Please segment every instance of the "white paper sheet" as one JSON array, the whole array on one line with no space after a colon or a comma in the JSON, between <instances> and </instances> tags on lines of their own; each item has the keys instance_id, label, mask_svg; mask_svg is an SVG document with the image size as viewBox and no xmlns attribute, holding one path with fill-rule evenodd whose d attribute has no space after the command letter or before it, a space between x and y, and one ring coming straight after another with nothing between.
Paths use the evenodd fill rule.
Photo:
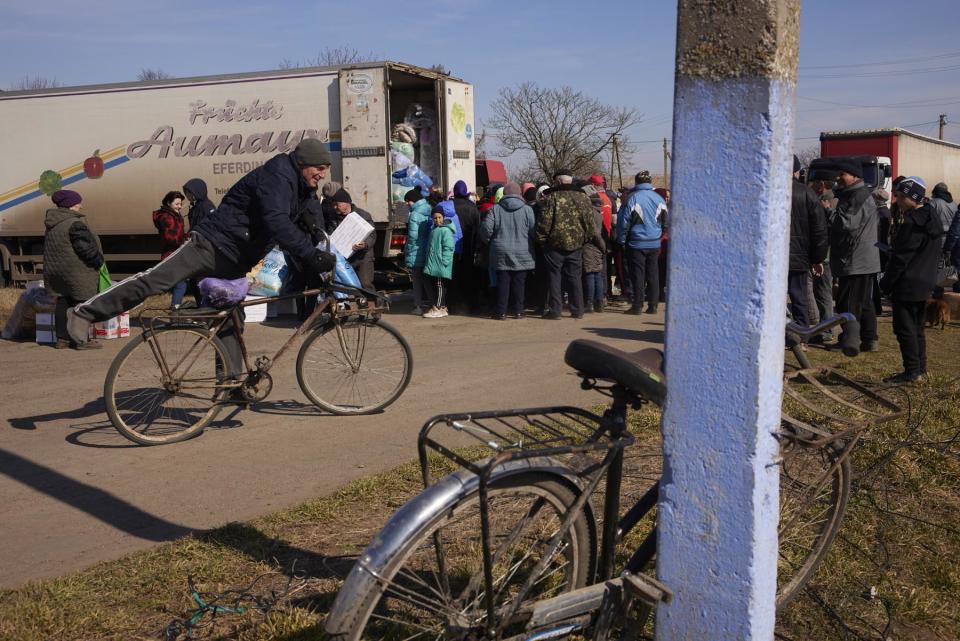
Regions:
<instances>
[{"instance_id":1,"label":"white paper sheet","mask_svg":"<svg viewBox=\"0 0 960 641\"><path fill-rule=\"evenodd\" d=\"M331 241L333 245L344 258L349 258L353 253L353 246L362 241L372 232L374 228L356 212L351 212L340 223L330 236Z\"/></svg>"}]
</instances>

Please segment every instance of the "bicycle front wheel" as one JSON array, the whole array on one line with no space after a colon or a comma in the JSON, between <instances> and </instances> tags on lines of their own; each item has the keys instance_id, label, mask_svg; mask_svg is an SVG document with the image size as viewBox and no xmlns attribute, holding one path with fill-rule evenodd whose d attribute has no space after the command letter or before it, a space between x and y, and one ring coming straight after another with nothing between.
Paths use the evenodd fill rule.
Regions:
<instances>
[{"instance_id":1,"label":"bicycle front wheel","mask_svg":"<svg viewBox=\"0 0 960 641\"><path fill-rule=\"evenodd\" d=\"M491 639L486 630L488 624L484 575L479 494L475 489L409 536L392 560L376 570L378 580L366 583L367 590L354 592L350 599L337 600L328 620L338 621L339 629L331 634L338 641L394 639ZM560 539L558 548L550 555L550 544L576 497L575 492L552 477L532 471L493 481L488 492L489 519L493 585L495 590L495 638L505 638L524 631L523 616L510 611L515 600L527 604L558 595L588 584L595 561L595 536L587 511L581 510Z\"/></svg>"},{"instance_id":2,"label":"bicycle front wheel","mask_svg":"<svg viewBox=\"0 0 960 641\"><path fill-rule=\"evenodd\" d=\"M360 319L329 324L310 335L305 341L298 355L296 369L299 385L309 400L320 408L338 415L366 414L376 412L388 406L401 395L409 383L412 373L413 359L409 345L397 330L382 320Z\"/></svg>"},{"instance_id":3,"label":"bicycle front wheel","mask_svg":"<svg viewBox=\"0 0 960 641\"><path fill-rule=\"evenodd\" d=\"M203 328L176 327L145 331L140 337L131 340L116 356L107 374L104 390L104 397L108 416L116 429L128 439L142 445L166 444L188 439L199 434L219 411L218 398L222 391L219 386L225 376L219 364L228 362L221 341Z\"/></svg>"},{"instance_id":4,"label":"bicycle front wheel","mask_svg":"<svg viewBox=\"0 0 960 641\"><path fill-rule=\"evenodd\" d=\"M813 575L828 551L839 530L850 491L851 467L848 458L839 459L839 454L835 446L810 447L787 437L781 447L782 464L780 478L780 510L777 609L781 608L795 598Z\"/></svg>"}]
</instances>

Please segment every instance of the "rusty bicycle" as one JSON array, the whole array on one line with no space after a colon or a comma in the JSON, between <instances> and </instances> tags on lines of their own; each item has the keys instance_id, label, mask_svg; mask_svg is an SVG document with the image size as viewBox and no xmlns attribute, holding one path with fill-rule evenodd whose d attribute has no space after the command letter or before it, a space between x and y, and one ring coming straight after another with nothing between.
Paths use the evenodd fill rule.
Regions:
<instances>
[{"instance_id":1,"label":"rusty bicycle","mask_svg":"<svg viewBox=\"0 0 960 641\"><path fill-rule=\"evenodd\" d=\"M142 310L139 317L143 331L117 354L107 374L103 391L108 416L116 429L128 439L142 445L168 444L198 436L226 404L248 405L266 399L273 387L270 370L298 339L305 336L295 362L298 385L309 400L319 409L338 415L374 414L393 403L405 390L411 378L413 363L411 348L400 332L381 318L389 303L380 294L330 281L322 287L300 292L243 301L222 309ZM247 306L291 299L300 296L321 296L315 308L273 356L262 355L251 364L242 332L238 333L244 375L229 377L229 356L218 334L227 327L242 328L242 309Z\"/></svg>"},{"instance_id":2,"label":"rusty bicycle","mask_svg":"<svg viewBox=\"0 0 960 641\"><path fill-rule=\"evenodd\" d=\"M630 451L643 448L627 428L627 411L646 403L663 404L667 389L662 352L654 348L628 353L592 340L573 340L564 358L581 378L583 389L597 390L613 399L602 416L571 406L442 415L430 419L421 430L418 447L425 489L397 511L358 559L345 580L325 624L330 637L344 641L364 639L561 639L574 634L596 640L638 638L658 603L671 598L671 590L648 575L656 554L656 510L659 491L659 453L630 457ZM897 404L830 369L811 367L797 342L792 347L801 367L785 370L785 412L780 431L780 506L777 608L785 606L809 581L837 534L850 490L850 454L862 430L902 414ZM854 319L840 315L809 329L790 323L787 336L809 336ZM629 487L623 482L630 477L646 479L646 486ZM440 478L430 467L458 469ZM846 355L856 355L856 346L845 347Z\"/></svg>"}]
</instances>

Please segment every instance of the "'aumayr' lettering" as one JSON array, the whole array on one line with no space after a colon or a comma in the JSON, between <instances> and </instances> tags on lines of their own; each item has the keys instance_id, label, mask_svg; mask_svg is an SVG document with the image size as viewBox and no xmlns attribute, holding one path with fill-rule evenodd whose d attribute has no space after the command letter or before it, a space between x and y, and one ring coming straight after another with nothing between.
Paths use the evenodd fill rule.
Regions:
<instances>
[{"instance_id":1,"label":"'aumayr' lettering","mask_svg":"<svg viewBox=\"0 0 960 641\"><path fill-rule=\"evenodd\" d=\"M329 131L309 129L272 132L254 133L245 137L240 134L213 134L208 136L174 137L174 128L170 126L160 126L149 139L135 142L127 147L127 156L134 158L144 157L154 146L158 147L158 158L167 158L172 149L174 157L185 157L224 155L236 155L262 153L287 153L293 150L299 142L305 138L315 138L325 142L329 141Z\"/></svg>"}]
</instances>

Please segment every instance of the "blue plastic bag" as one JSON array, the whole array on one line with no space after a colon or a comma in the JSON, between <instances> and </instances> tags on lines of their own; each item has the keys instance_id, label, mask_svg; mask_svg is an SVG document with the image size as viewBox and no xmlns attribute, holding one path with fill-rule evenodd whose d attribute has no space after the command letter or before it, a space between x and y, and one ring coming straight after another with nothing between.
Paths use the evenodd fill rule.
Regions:
<instances>
[{"instance_id":1,"label":"blue plastic bag","mask_svg":"<svg viewBox=\"0 0 960 641\"><path fill-rule=\"evenodd\" d=\"M335 248L331 250L336 259L336 264L334 272L334 282L340 284L360 288L361 283L354 269L344 257ZM336 291L334 294L336 299L344 299L350 295L344 292ZM326 297L322 293L318 295L318 301L323 301Z\"/></svg>"}]
</instances>

